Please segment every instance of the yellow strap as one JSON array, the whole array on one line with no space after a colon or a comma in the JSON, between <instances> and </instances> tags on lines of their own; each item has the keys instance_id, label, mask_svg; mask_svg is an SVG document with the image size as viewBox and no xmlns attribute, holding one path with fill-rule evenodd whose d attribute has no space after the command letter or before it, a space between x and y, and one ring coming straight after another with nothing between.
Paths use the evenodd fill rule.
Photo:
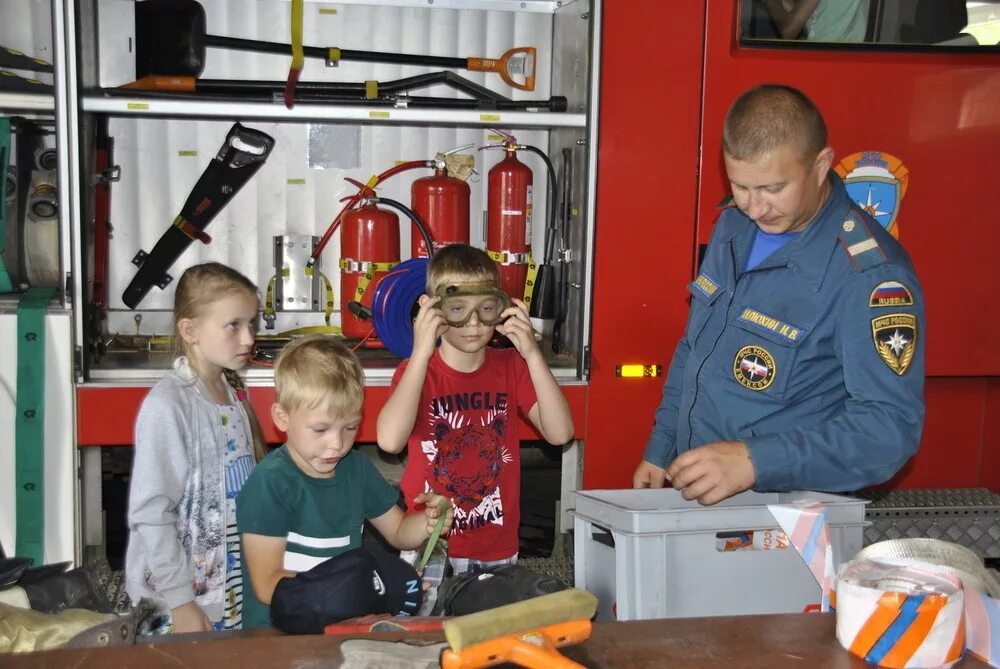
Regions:
<instances>
[{"instance_id":1,"label":"yellow strap","mask_svg":"<svg viewBox=\"0 0 1000 669\"><path fill-rule=\"evenodd\" d=\"M373 80L369 80L365 82L366 89L366 93L365 95L366 99L376 99L379 93L378 92L379 88L378 86L378 82Z\"/></svg>"},{"instance_id":2,"label":"yellow strap","mask_svg":"<svg viewBox=\"0 0 1000 669\"><path fill-rule=\"evenodd\" d=\"M361 302L369 285L375 277L376 273L385 273L391 271L399 262L368 262L358 261L348 258L340 258L339 265L341 271L352 271L352 264L359 265L364 270L364 274L360 278L354 296L354 301Z\"/></svg>"},{"instance_id":3,"label":"yellow strap","mask_svg":"<svg viewBox=\"0 0 1000 669\"><path fill-rule=\"evenodd\" d=\"M527 264L531 259L530 251L524 252L514 252L506 249L499 251L495 251L486 249L486 252L492 260L502 265L523 264ZM517 255L521 255L525 256L524 262L508 262L508 256L514 256Z\"/></svg>"},{"instance_id":4,"label":"yellow strap","mask_svg":"<svg viewBox=\"0 0 1000 669\"><path fill-rule=\"evenodd\" d=\"M320 274L325 284L326 292L326 302L324 312L325 322L327 326L330 326L330 320L334 307L334 294L332 284L329 278L325 274L321 273Z\"/></svg>"},{"instance_id":5,"label":"yellow strap","mask_svg":"<svg viewBox=\"0 0 1000 669\"><path fill-rule=\"evenodd\" d=\"M330 47L328 51L327 61L330 63L334 63L338 62L341 58L341 50L336 47Z\"/></svg>"},{"instance_id":6,"label":"yellow strap","mask_svg":"<svg viewBox=\"0 0 1000 669\"><path fill-rule=\"evenodd\" d=\"M535 286L535 280L537 275L538 269L532 255L529 252L528 257L528 271L527 273L523 300L526 305L530 307Z\"/></svg>"},{"instance_id":7,"label":"yellow strap","mask_svg":"<svg viewBox=\"0 0 1000 669\"><path fill-rule=\"evenodd\" d=\"M538 269L531 253L527 251L526 258L528 268L523 295L523 300L527 306L530 306L533 295ZM503 263L505 259L505 252L492 251L487 249L486 252L492 260L498 263Z\"/></svg>"},{"instance_id":8,"label":"yellow strap","mask_svg":"<svg viewBox=\"0 0 1000 669\"><path fill-rule=\"evenodd\" d=\"M341 334L341 329L339 326L321 325L315 326L306 326L286 331L275 335L258 337L258 340L274 340L291 337L312 334Z\"/></svg>"},{"instance_id":9,"label":"yellow strap","mask_svg":"<svg viewBox=\"0 0 1000 669\"><path fill-rule=\"evenodd\" d=\"M353 270L358 271L363 270L367 272L369 270L369 266L374 267L374 271L379 272L387 272L393 269L399 263L395 262L378 262L358 261L348 258L341 258L339 262L339 266L342 271L351 271L352 264L360 265L360 270Z\"/></svg>"},{"instance_id":10,"label":"yellow strap","mask_svg":"<svg viewBox=\"0 0 1000 669\"><path fill-rule=\"evenodd\" d=\"M360 279L355 292L355 301L361 303L365 293L371 281L375 278L375 274L380 271L389 271L376 269L375 264L372 264ZM395 266L393 263L389 269Z\"/></svg>"},{"instance_id":11,"label":"yellow strap","mask_svg":"<svg viewBox=\"0 0 1000 669\"><path fill-rule=\"evenodd\" d=\"M175 342L174 336L170 335L164 335L160 336L151 336L147 342L147 347L149 351L158 350L174 350Z\"/></svg>"},{"instance_id":12,"label":"yellow strap","mask_svg":"<svg viewBox=\"0 0 1000 669\"><path fill-rule=\"evenodd\" d=\"M263 313L266 317L270 317L275 314L274 301L274 288L276 276L272 276L269 281L266 290Z\"/></svg>"},{"instance_id":13,"label":"yellow strap","mask_svg":"<svg viewBox=\"0 0 1000 669\"><path fill-rule=\"evenodd\" d=\"M368 271L359 279L358 285L355 291L355 301L361 303L365 293L369 285L374 278L376 273L373 268L369 267Z\"/></svg>"},{"instance_id":14,"label":"yellow strap","mask_svg":"<svg viewBox=\"0 0 1000 669\"><path fill-rule=\"evenodd\" d=\"M303 0L292 0L291 5L291 31L292 53L292 61L291 68L297 70L302 70L304 63L303 36L303 25L304 7Z\"/></svg>"}]
</instances>

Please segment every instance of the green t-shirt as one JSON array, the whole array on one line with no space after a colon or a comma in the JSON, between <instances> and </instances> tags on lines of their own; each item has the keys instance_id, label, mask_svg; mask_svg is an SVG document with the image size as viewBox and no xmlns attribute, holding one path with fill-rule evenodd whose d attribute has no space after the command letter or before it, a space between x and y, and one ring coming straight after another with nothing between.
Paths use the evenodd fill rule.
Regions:
<instances>
[{"instance_id":1,"label":"green t-shirt","mask_svg":"<svg viewBox=\"0 0 1000 669\"><path fill-rule=\"evenodd\" d=\"M237 500L238 532L286 538L283 568L298 572L306 571L329 558L360 546L364 519L376 518L387 512L397 501L399 492L384 479L366 455L353 450L337 464L334 476L325 479L307 476L292 460L285 445L260 462L244 485ZM269 608L258 600L251 585L249 569L243 568L243 629L270 626Z\"/></svg>"}]
</instances>

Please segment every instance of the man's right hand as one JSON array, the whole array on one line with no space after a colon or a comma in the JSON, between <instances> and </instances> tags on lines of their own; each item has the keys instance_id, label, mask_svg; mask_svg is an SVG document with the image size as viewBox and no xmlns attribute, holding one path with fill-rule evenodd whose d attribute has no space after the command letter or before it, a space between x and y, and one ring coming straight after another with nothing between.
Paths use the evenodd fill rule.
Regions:
<instances>
[{"instance_id":1,"label":"man's right hand","mask_svg":"<svg viewBox=\"0 0 1000 669\"><path fill-rule=\"evenodd\" d=\"M664 486L666 482L665 468L657 466L644 460L640 462L633 476L633 488L660 488Z\"/></svg>"},{"instance_id":2,"label":"man's right hand","mask_svg":"<svg viewBox=\"0 0 1000 669\"><path fill-rule=\"evenodd\" d=\"M448 325L441 310L434 306L440 301L440 297L430 297L425 295L420 298L420 308L413 325L414 341L410 358L421 358L428 361L433 354L436 347L436 340L447 330Z\"/></svg>"},{"instance_id":3,"label":"man's right hand","mask_svg":"<svg viewBox=\"0 0 1000 669\"><path fill-rule=\"evenodd\" d=\"M173 633L202 632L212 631L213 627L211 622L201 607L192 601L171 610Z\"/></svg>"}]
</instances>

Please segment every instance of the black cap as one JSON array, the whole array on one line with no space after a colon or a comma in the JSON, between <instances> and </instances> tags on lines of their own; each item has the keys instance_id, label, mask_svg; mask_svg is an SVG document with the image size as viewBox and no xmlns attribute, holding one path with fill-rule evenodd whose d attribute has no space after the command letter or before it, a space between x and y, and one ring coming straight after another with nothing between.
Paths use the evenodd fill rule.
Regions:
<instances>
[{"instance_id":1,"label":"black cap","mask_svg":"<svg viewBox=\"0 0 1000 669\"><path fill-rule=\"evenodd\" d=\"M413 567L398 557L383 551L372 552L362 546L326 560L309 571L299 573L293 578L285 577L278 582L271 600L270 613L272 624L284 632L294 634L321 634L327 625L363 615L387 613L394 615L415 615L421 606L423 594L420 579Z\"/></svg>"}]
</instances>

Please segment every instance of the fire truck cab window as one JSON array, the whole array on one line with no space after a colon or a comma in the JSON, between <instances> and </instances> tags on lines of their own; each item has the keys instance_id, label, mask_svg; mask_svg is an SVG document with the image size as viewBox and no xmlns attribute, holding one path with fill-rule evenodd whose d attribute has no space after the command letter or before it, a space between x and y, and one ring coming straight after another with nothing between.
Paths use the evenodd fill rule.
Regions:
<instances>
[{"instance_id":1,"label":"fire truck cab window","mask_svg":"<svg viewBox=\"0 0 1000 669\"><path fill-rule=\"evenodd\" d=\"M741 4L741 42L748 45L803 42L834 44L876 44L918 49L929 47L990 47L995 49L1000 42L1000 0L743 0Z\"/></svg>"}]
</instances>

